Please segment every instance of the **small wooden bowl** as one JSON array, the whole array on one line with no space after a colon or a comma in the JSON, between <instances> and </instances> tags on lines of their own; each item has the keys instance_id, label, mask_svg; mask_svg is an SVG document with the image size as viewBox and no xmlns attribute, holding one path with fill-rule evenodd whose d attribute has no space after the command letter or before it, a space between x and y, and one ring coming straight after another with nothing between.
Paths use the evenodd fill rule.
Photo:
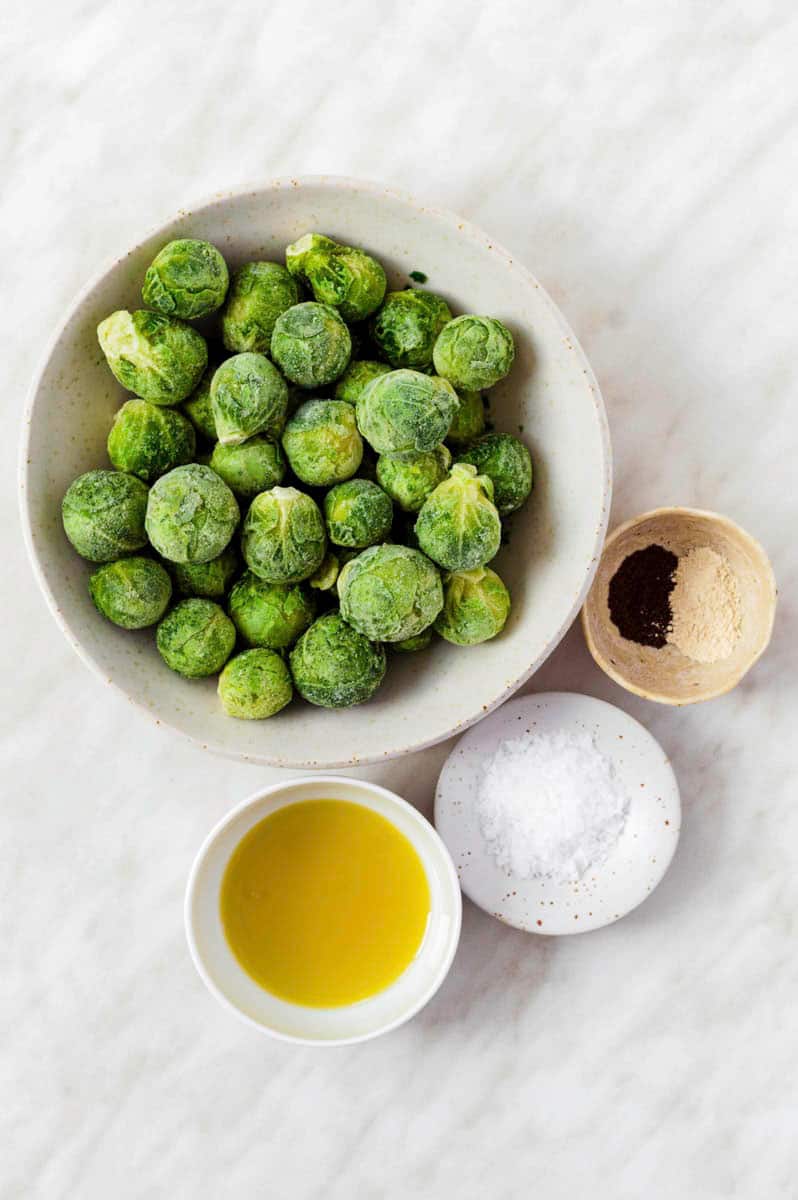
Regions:
<instances>
[{"instance_id":1,"label":"small wooden bowl","mask_svg":"<svg viewBox=\"0 0 798 1200\"><path fill-rule=\"evenodd\" d=\"M665 704L684 705L717 697L732 689L760 657L770 641L776 606L776 584L769 560L760 544L731 520L716 513L688 508L660 508L633 518L616 528L606 541L595 579L580 616L590 654L606 674L632 693ZM697 547L708 546L724 557L737 578L742 608L742 631L730 657L708 665L691 660L670 644L658 650L624 639L611 619L608 606L608 584L627 555L654 542L680 556Z\"/></svg>"}]
</instances>

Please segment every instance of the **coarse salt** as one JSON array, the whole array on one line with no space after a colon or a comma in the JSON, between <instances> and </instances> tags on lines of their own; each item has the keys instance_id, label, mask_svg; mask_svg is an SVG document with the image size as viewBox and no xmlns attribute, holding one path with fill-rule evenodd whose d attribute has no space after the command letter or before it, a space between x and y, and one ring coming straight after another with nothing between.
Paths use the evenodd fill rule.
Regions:
<instances>
[{"instance_id":1,"label":"coarse salt","mask_svg":"<svg viewBox=\"0 0 798 1200\"><path fill-rule=\"evenodd\" d=\"M535 732L502 741L484 765L477 800L480 828L498 865L521 878L547 878L559 883L578 881L586 871L604 862L623 831L629 808L629 797L615 772L612 762L599 750L591 733L560 730L549 733Z\"/></svg>"}]
</instances>

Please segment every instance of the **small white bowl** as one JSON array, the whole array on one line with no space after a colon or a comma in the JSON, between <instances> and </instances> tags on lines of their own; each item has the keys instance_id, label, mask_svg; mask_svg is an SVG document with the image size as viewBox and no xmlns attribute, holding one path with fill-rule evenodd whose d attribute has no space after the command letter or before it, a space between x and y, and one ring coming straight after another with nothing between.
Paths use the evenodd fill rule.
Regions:
<instances>
[{"instance_id":1,"label":"small white bowl","mask_svg":"<svg viewBox=\"0 0 798 1200\"><path fill-rule=\"evenodd\" d=\"M248 798L231 812L209 834L196 857L188 881L185 904L185 925L191 955L202 980L215 997L248 1024L282 1041L313 1045L343 1045L365 1041L394 1029L415 1015L435 994L449 971L459 941L462 905L460 889L452 860L434 828L417 810L394 793L371 783L338 776L312 776L274 785ZM236 960L225 938L220 915L220 889L224 871L236 846L254 825L284 806L311 799L336 799L358 803L384 817L408 838L422 861L430 887L431 911L425 938L414 960L391 986L367 1000L337 1008L313 1008L286 1002L263 989L248 976Z\"/></svg>"},{"instance_id":2,"label":"small white bowl","mask_svg":"<svg viewBox=\"0 0 798 1200\"><path fill-rule=\"evenodd\" d=\"M625 712L599 699L572 693L547 693L525 696L507 704L461 738L446 761L438 783L435 805L435 824L453 858L463 892L482 909L506 923L530 932L548 935L583 933L613 923L643 902L660 882L672 860L680 835L681 813L678 785L665 752L647 730ZM477 812L477 795L483 764L502 740L537 731L551 732L563 729L591 732L600 751L610 759L631 800L625 827L607 860L573 883L559 883L546 878L521 879L498 866L481 832Z\"/></svg>"}]
</instances>

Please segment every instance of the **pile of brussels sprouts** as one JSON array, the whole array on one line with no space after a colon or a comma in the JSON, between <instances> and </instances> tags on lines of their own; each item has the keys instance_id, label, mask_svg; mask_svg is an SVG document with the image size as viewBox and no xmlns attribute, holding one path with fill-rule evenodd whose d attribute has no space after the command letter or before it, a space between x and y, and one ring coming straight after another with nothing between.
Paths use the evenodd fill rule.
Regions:
<instances>
[{"instance_id":1,"label":"pile of brussels sprouts","mask_svg":"<svg viewBox=\"0 0 798 1200\"><path fill-rule=\"evenodd\" d=\"M89 579L90 596L101 615L125 630L156 626L156 645L166 666L189 679L219 674L218 692L226 714L260 720L281 711L296 692L312 704L335 709L361 703L373 696L386 672L386 646L397 652L421 651L437 635L456 645L474 645L500 634L510 610L509 591L488 564L500 549L503 519L525 503L533 483L529 452L513 434L487 433L482 393L508 374L515 356L512 334L497 318L471 315L453 316L444 298L418 288L388 292L384 268L367 252L309 233L287 248L285 262L247 262L231 274L220 252L208 242L182 238L163 247L146 272L142 293L146 309L114 312L98 325L99 342L113 376L134 395L117 411L107 440L111 469L95 469L73 481L61 506L65 533L77 553L98 566ZM207 337L189 322L212 317L213 337Z\"/></svg>"}]
</instances>

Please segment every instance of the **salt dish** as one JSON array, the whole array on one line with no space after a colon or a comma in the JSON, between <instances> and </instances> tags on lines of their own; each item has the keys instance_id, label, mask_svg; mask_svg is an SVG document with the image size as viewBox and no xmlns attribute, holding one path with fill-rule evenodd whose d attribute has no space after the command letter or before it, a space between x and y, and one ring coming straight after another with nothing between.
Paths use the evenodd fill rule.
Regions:
<instances>
[{"instance_id":1,"label":"salt dish","mask_svg":"<svg viewBox=\"0 0 798 1200\"><path fill-rule=\"evenodd\" d=\"M464 735L451 752L438 781L435 804L435 824L454 861L463 893L483 910L517 928L546 935L574 934L600 928L623 917L646 899L664 876L677 846L682 821L678 785L666 754L647 730L625 712L596 698L570 693L544 693L514 699ZM577 881L557 882L551 878L522 878L499 866L479 826L478 795L486 764L502 741L528 734L562 732L590 734L598 751L611 761L615 775L630 797L624 828L604 862L589 869Z\"/></svg>"}]
</instances>

